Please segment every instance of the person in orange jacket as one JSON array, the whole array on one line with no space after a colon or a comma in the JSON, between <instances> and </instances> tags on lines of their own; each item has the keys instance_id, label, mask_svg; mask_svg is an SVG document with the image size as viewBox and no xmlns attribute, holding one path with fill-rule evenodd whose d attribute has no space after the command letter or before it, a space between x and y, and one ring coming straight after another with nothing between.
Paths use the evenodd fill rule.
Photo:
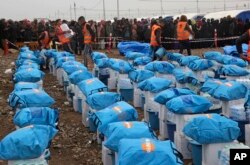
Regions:
<instances>
[{"instance_id":1,"label":"person in orange jacket","mask_svg":"<svg viewBox=\"0 0 250 165\"><path fill-rule=\"evenodd\" d=\"M184 49L187 49L188 55L191 55L191 50L190 46L191 47L189 39L190 37L190 35L191 33L193 37L194 35L194 33L189 26L187 22L188 21L186 16L184 15L183 14L180 18L179 22L177 24L176 33L177 39L179 42L180 51L178 52L182 54Z\"/></svg>"},{"instance_id":2,"label":"person in orange jacket","mask_svg":"<svg viewBox=\"0 0 250 165\"><path fill-rule=\"evenodd\" d=\"M240 58L242 58L242 59L247 61L250 62L250 29L247 30L247 31L236 40L236 47L239 54ZM243 54L242 45L244 43L248 44L248 50L246 55Z\"/></svg>"},{"instance_id":3,"label":"person in orange jacket","mask_svg":"<svg viewBox=\"0 0 250 165\"><path fill-rule=\"evenodd\" d=\"M40 34L39 38L38 39L39 47L42 49L49 49L50 47L51 38L51 34L48 28L47 30L46 30Z\"/></svg>"},{"instance_id":4,"label":"person in orange jacket","mask_svg":"<svg viewBox=\"0 0 250 165\"><path fill-rule=\"evenodd\" d=\"M60 26L62 25L62 23L61 19L60 19L56 20L56 22L55 33L60 43L62 44L63 50L68 52L73 53L72 48L71 50L70 39L65 37L65 34L72 32L70 30L68 31L63 31Z\"/></svg>"}]
</instances>

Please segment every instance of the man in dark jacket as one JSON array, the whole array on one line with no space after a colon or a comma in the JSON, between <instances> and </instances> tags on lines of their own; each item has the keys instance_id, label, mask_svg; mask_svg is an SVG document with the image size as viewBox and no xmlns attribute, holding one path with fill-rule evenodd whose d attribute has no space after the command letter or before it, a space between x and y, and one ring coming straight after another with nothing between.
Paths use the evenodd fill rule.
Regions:
<instances>
[{"instance_id":1,"label":"man in dark jacket","mask_svg":"<svg viewBox=\"0 0 250 165\"><path fill-rule=\"evenodd\" d=\"M240 58L242 58L242 59L247 61L250 62L250 29L248 29L244 34L240 36L241 37L237 39L236 43L236 47L239 54ZM247 54L247 56L243 54L242 45L244 43L249 44Z\"/></svg>"}]
</instances>

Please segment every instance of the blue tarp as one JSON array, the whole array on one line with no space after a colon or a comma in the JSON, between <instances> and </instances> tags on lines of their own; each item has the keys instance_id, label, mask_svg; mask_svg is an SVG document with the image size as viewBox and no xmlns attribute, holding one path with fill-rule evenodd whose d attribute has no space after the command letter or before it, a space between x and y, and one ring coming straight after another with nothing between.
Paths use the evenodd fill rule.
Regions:
<instances>
[{"instance_id":1,"label":"blue tarp","mask_svg":"<svg viewBox=\"0 0 250 165\"><path fill-rule=\"evenodd\" d=\"M87 71L87 69L84 65L79 62L75 61L70 61L63 63L62 67L67 74L69 75L76 71L81 70Z\"/></svg>"},{"instance_id":2,"label":"blue tarp","mask_svg":"<svg viewBox=\"0 0 250 165\"><path fill-rule=\"evenodd\" d=\"M22 52L18 55L18 60L22 60L25 59L35 61L38 63L40 62L39 58L36 57L32 51L32 53Z\"/></svg>"},{"instance_id":3,"label":"blue tarp","mask_svg":"<svg viewBox=\"0 0 250 165\"><path fill-rule=\"evenodd\" d=\"M120 73L128 73L133 70L134 70L133 66L129 63L126 61L119 59L112 59L112 57L109 61L110 67L111 68L114 70L119 72Z\"/></svg>"},{"instance_id":4,"label":"blue tarp","mask_svg":"<svg viewBox=\"0 0 250 165\"><path fill-rule=\"evenodd\" d=\"M223 58L223 62L222 63L226 65L236 65L240 67L246 67L248 65L247 62L240 58L235 57L226 55L224 55Z\"/></svg>"},{"instance_id":5,"label":"blue tarp","mask_svg":"<svg viewBox=\"0 0 250 165\"><path fill-rule=\"evenodd\" d=\"M166 53L166 49L162 47L160 47L155 53L156 57L161 58L163 58L164 57Z\"/></svg>"},{"instance_id":6,"label":"blue tarp","mask_svg":"<svg viewBox=\"0 0 250 165\"><path fill-rule=\"evenodd\" d=\"M46 107L32 107L30 108L26 108L18 110L15 115L13 120L15 125L21 128L26 126L35 124L36 125L49 125L56 128L59 116L59 112L56 110Z\"/></svg>"},{"instance_id":7,"label":"blue tarp","mask_svg":"<svg viewBox=\"0 0 250 165\"><path fill-rule=\"evenodd\" d=\"M183 130L184 134L189 137L201 144L222 143L231 142L237 139L240 134L240 128L238 127L238 123L234 121L223 116L221 116L217 114L209 114L211 115L197 117L192 120L188 123L185 126Z\"/></svg>"},{"instance_id":8,"label":"blue tarp","mask_svg":"<svg viewBox=\"0 0 250 165\"><path fill-rule=\"evenodd\" d=\"M110 66L109 62L109 58L103 58L95 60L95 64L96 64L98 68L106 68Z\"/></svg>"},{"instance_id":9,"label":"blue tarp","mask_svg":"<svg viewBox=\"0 0 250 165\"><path fill-rule=\"evenodd\" d=\"M92 79L94 76L89 71L79 70L80 71L73 72L69 77L70 82L75 85L81 82L82 81L89 79Z\"/></svg>"},{"instance_id":10,"label":"blue tarp","mask_svg":"<svg viewBox=\"0 0 250 165\"><path fill-rule=\"evenodd\" d=\"M97 127L100 133L105 133L108 126L108 124L121 121L133 121L137 120L138 116L137 112L134 107L123 101L119 102L118 102L102 110L98 111L94 113L89 114L90 120L92 120L95 124Z\"/></svg>"},{"instance_id":11,"label":"blue tarp","mask_svg":"<svg viewBox=\"0 0 250 165\"><path fill-rule=\"evenodd\" d=\"M50 142L56 134L59 131L54 128L50 126L40 125L34 125L26 127L16 130L5 137L0 143L0 160L21 160L32 159L40 157L49 146L48 146Z\"/></svg>"},{"instance_id":12,"label":"blue tarp","mask_svg":"<svg viewBox=\"0 0 250 165\"><path fill-rule=\"evenodd\" d=\"M27 68L29 69L24 69L19 71L14 74L13 79L16 82L37 82L43 79L43 78L45 74L41 71L37 69Z\"/></svg>"},{"instance_id":13,"label":"blue tarp","mask_svg":"<svg viewBox=\"0 0 250 165\"><path fill-rule=\"evenodd\" d=\"M174 69L173 73L177 81L182 84L187 83L194 84L192 85L197 85L199 82L195 74L191 71L186 71L182 69Z\"/></svg>"},{"instance_id":14,"label":"blue tarp","mask_svg":"<svg viewBox=\"0 0 250 165\"><path fill-rule=\"evenodd\" d=\"M228 76L245 76L249 75L249 74L248 70L240 67L236 65L223 65L223 66L219 68L218 73L218 74Z\"/></svg>"},{"instance_id":15,"label":"blue tarp","mask_svg":"<svg viewBox=\"0 0 250 165\"><path fill-rule=\"evenodd\" d=\"M29 65L33 63L36 64L40 65L40 63L36 61L34 61L27 59L20 59L22 60L17 60L15 63L17 68L23 65Z\"/></svg>"},{"instance_id":16,"label":"blue tarp","mask_svg":"<svg viewBox=\"0 0 250 165\"><path fill-rule=\"evenodd\" d=\"M167 52L167 56L168 60L173 61L178 61L176 62L181 61L179 60L183 57L185 57L185 56L179 53L177 53Z\"/></svg>"},{"instance_id":17,"label":"blue tarp","mask_svg":"<svg viewBox=\"0 0 250 165\"><path fill-rule=\"evenodd\" d=\"M33 69L40 69L40 66L39 65L35 63L33 63L29 64L21 65L21 66L17 68L16 72L20 71L20 70L32 68Z\"/></svg>"},{"instance_id":18,"label":"blue tarp","mask_svg":"<svg viewBox=\"0 0 250 165\"><path fill-rule=\"evenodd\" d=\"M107 86L102 82L98 79L97 78L94 78L90 79L84 80L77 84L77 85L79 88L83 93L86 97L98 92L104 91L104 90L106 91L107 90Z\"/></svg>"},{"instance_id":19,"label":"blue tarp","mask_svg":"<svg viewBox=\"0 0 250 165\"><path fill-rule=\"evenodd\" d=\"M121 139L135 139L146 138L155 139L155 134L154 136L153 130L150 129L147 123L142 122L138 122L134 121L136 122L117 122L109 124L107 128L106 132L104 132L105 138L106 136L106 142L105 140L104 145L108 148L113 151L118 152L118 146Z\"/></svg>"},{"instance_id":20,"label":"blue tarp","mask_svg":"<svg viewBox=\"0 0 250 165\"><path fill-rule=\"evenodd\" d=\"M16 107L20 108L33 107L49 107L55 103L54 99L49 96L44 90L33 89L31 90L18 91L13 93L9 96L9 105L12 107L16 108Z\"/></svg>"},{"instance_id":21,"label":"blue tarp","mask_svg":"<svg viewBox=\"0 0 250 165\"><path fill-rule=\"evenodd\" d=\"M145 65L151 62L152 61L151 57L140 57L136 58L133 62L133 65L136 66L141 65Z\"/></svg>"},{"instance_id":22,"label":"blue tarp","mask_svg":"<svg viewBox=\"0 0 250 165\"><path fill-rule=\"evenodd\" d=\"M165 103L172 99L179 96L186 95L193 95L191 94L195 95L195 92L192 91L188 89L184 88L172 88L165 90L161 92L155 96L154 101L159 103L162 104L167 104Z\"/></svg>"},{"instance_id":23,"label":"blue tarp","mask_svg":"<svg viewBox=\"0 0 250 165\"><path fill-rule=\"evenodd\" d=\"M224 53L228 55L237 56L239 56L236 46L237 45L232 45L234 46L227 46L223 47ZM244 53L247 53L248 47L248 45L246 44L242 44L242 48Z\"/></svg>"},{"instance_id":24,"label":"blue tarp","mask_svg":"<svg viewBox=\"0 0 250 165\"><path fill-rule=\"evenodd\" d=\"M240 99L245 98L245 97L247 93L247 87L244 85L238 82L234 81L229 81L223 80L225 81L213 79L210 79L206 81L201 88L202 93L203 92L206 92L215 98L218 99L225 101L237 100Z\"/></svg>"},{"instance_id":25,"label":"blue tarp","mask_svg":"<svg viewBox=\"0 0 250 165\"><path fill-rule=\"evenodd\" d=\"M191 61L192 63L192 61L200 59L200 57L196 56L185 56L181 58L180 57L179 64L182 66L188 66Z\"/></svg>"},{"instance_id":26,"label":"blue tarp","mask_svg":"<svg viewBox=\"0 0 250 165\"><path fill-rule=\"evenodd\" d=\"M213 67L214 63L210 60L204 59L197 59L199 60L195 60L188 63L190 64L188 66L191 70L195 71L199 71L208 69L212 67Z\"/></svg>"},{"instance_id":27,"label":"blue tarp","mask_svg":"<svg viewBox=\"0 0 250 165\"><path fill-rule=\"evenodd\" d=\"M57 62L56 63L56 68L61 68L63 64L64 63L68 61L75 61L75 57L71 56L69 57L62 57L58 58Z\"/></svg>"},{"instance_id":28,"label":"blue tarp","mask_svg":"<svg viewBox=\"0 0 250 165\"><path fill-rule=\"evenodd\" d=\"M146 65L145 68L147 70L153 71L154 72L158 72L164 74L172 74L175 67L171 63L164 61L155 61L153 62L152 62Z\"/></svg>"},{"instance_id":29,"label":"blue tarp","mask_svg":"<svg viewBox=\"0 0 250 165\"><path fill-rule=\"evenodd\" d=\"M22 52L29 51L29 47L25 46L24 45L21 49L20 47L20 52Z\"/></svg>"},{"instance_id":30,"label":"blue tarp","mask_svg":"<svg viewBox=\"0 0 250 165\"><path fill-rule=\"evenodd\" d=\"M138 52L150 55L151 54L150 45L147 43L142 43L133 41L131 42L120 42L117 47L118 47L120 53L123 55L127 52Z\"/></svg>"},{"instance_id":31,"label":"blue tarp","mask_svg":"<svg viewBox=\"0 0 250 165\"><path fill-rule=\"evenodd\" d=\"M154 76L154 73L152 71L146 70L133 70L135 71L131 71L129 74L129 78L134 82L138 83L150 78Z\"/></svg>"},{"instance_id":32,"label":"blue tarp","mask_svg":"<svg viewBox=\"0 0 250 165\"><path fill-rule=\"evenodd\" d=\"M172 82L172 81L162 78L153 77L151 78L150 78L141 82L138 84L138 88L142 90L143 91L149 91L155 93L159 92L168 88L169 88Z\"/></svg>"},{"instance_id":33,"label":"blue tarp","mask_svg":"<svg viewBox=\"0 0 250 165\"><path fill-rule=\"evenodd\" d=\"M130 60L134 60L139 57L142 57L149 56L143 53L137 52L126 52L125 55L126 58Z\"/></svg>"},{"instance_id":34,"label":"blue tarp","mask_svg":"<svg viewBox=\"0 0 250 165\"><path fill-rule=\"evenodd\" d=\"M20 83L16 83L14 87L14 91L21 91L31 89L38 89L39 87L40 86L36 83L24 82L18 82Z\"/></svg>"},{"instance_id":35,"label":"blue tarp","mask_svg":"<svg viewBox=\"0 0 250 165\"><path fill-rule=\"evenodd\" d=\"M119 165L183 165L182 158L179 157L180 153L178 152L174 143L170 141L162 141L150 139L122 139L119 144L118 161Z\"/></svg>"},{"instance_id":36,"label":"blue tarp","mask_svg":"<svg viewBox=\"0 0 250 165\"><path fill-rule=\"evenodd\" d=\"M106 58L108 58L106 54L99 52L93 52L91 55L91 57L94 62L99 59Z\"/></svg>"},{"instance_id":37,"label":"blue tarp","mask_svg":"<svg viewBox=\"0 0 250 165\"><path fill-rule=\"evenodd\" d=\"M48 49L50 50L46 50L44 54L47 58L51 58L52 56L52 52L57 52L57 50L53 49Z\"/></svg>"},{"instance_id":38,"label":"blue tarp","mask_svg":"<svg viewBox=\"0 0 250 165\"><path fill-rule=\"evenodd\" d=\"M204 53L204 58L208 59L209 60L213 60L220 63L223 63L223 57L226 55L222 55L220 52L214 51L209 51Z\"/></svg>"},{"instance_id":39,"label":"blue tarp","mask_svg":"<svg viewBox=\"0 0 250 165\"><path fill-rule=\"evenodd\" d=\"M117 93L111 92L99 92L94 94L93 94L88 97L86 101L91 108L97 110L101 110L121 100L121 96Z\"/></svg>"},{"instance_id":40,"label":"blue tarp","mask_svg":"<svg viewBox=\"0 0 250 165\"><path fill-rule=\"evenodd\" d=\"M200 113L208 111L212 104L207 98L201 96L195 95L181 95L183 96L176 97L167 102L166 105L167 109L172 112L179 114L193 114Z\"/></svg>"}]
</instances>

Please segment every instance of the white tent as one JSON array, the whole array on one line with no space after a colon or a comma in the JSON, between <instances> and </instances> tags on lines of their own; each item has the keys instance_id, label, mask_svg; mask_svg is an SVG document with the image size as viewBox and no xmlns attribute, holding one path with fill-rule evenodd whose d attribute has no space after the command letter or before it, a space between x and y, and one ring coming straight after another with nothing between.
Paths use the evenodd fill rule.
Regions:
<instances>
[{"instance_id":1,"label":"white tent","mask_svg":"<svg viewBox=\"0 0 250 165\"><path fill-rule=\"evenodd\" d=\"M202 16L205 14L199 13L184 13L180 14L173 16L174 21L176 19L177 19L178 16L180 19L181 15L183 15L187 16L187 19L194 19L198 16Z\"/></svg>"},{"instance_id":2,"label":"white tent","mask_svg":"<svg viewBox=\"0 0 250 165\"><path fill-rule=\"evenodd\" d=\"M232 10L228 11L223 11L211 13L205 15L204 18L209 19L213 19L217 20L216 19L218 20L225 17L229 16L229 15L233 18L240 14L241 13L246 11L248 10Z\"/></svg>"}]
</instances>

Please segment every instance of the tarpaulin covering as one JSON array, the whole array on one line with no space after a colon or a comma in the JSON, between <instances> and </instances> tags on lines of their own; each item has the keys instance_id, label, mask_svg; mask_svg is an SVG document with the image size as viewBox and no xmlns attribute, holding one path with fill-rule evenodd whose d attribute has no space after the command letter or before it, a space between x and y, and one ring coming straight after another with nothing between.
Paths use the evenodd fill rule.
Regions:
<instances>
[{"instance_id":1,"label":"tarpaulin covering","mask_svg":"<svg viewBox=\"0 0 250 165\"><path fill-rule=\"evenodd\" d=\"M134 82L138 83L150 78L154 76L154 73L152 71L146 70L133 70L135 71L131 71L129 74L129 78Z\"/></svg>"},{"instance_id":2,"label":"tarpaulin covering","mask_svg":"<svg viewBox=\"0 0 250 165\"><path fill-rule=\"evenodd\" d=\"M153 61L155 62L148 63L145 67L146 70L149 70L154 72L158 72L164 74L164 73L167 74L172 74L175 67L174 66L174 65L168 62L164 61Z\"/></svg>"},{"instance_id":3,"label":"tarpaulin covering","mask_svg":"<svg viewBox=\"0 0 250 165\"><path fill-rule=\"evenodd\" d=\"M159 103L162 104L167 104L165 103L172 99L179 96L186 95L190 95L194 94L195 96L195 92L185 88L172 88L165 90L161 92L155 96L154 101Z\"/></svg>"},{"instance_id":4,"label":"tarpaulin covering","mask_svg":"<svg viewBox=\"0 0 250 165\"><path fill-rule=\"evenodd\" d=\"M223 59L224 55L223 56L220 52L214 51L209 51L204 53L204 58L208 59L209 60L215 60L216 62L223 63Z\"/></svg>"},{"instance_id":5,"label":"tarpaulin covering","mask_svg":"<svg viewBox=\"0 0 250 165\"><path fill-rule=\"evenodd\" d=\"M96 78L94 78L90 79L84 80L77 84L77 85L81 91L82 91L85 96L88 96L93 94L99 92L106 90L107 90L107 87L103 82Z\"/></svg>"},{"instance_id":6,"label":"tarpaulin covering","mask_svg":"<svg viewBox=\"0 0 250 165\"><path fill-rule=\"evenodd\" d=\"M138 52L126 52L125 55L126 58L130 60L133 60L139 57L143 57L148 56L146 54Z\"/></svg>"},{"instance_id":7,"label":"tarpaulin covering","mask_svg":"<svg viewBox=\"0 0 250 165\"><path fill-rule=\"evenodd\" d=\"M91 57L94 62L99 59L106 58L108 58L106 54L99 52L93 52L91 55Z\"/></svg>"},{"instance_id":8,"label":"tarpaulin covering","mask_svg":"<svg viewBox=\"0 0 250 165\"><path fill-rule=\"evenodd\" d=\"M224 53L228 55L237 56L239 56L236 46L237 45L232 45L234 46L227 46L223 47ZM247 53L248 47L248 45L246 44L242 44L242 48L244 53Z\"/></svg>"},{"instance_id":9,"label":"tarpaulin covering","mask_svg":"<svg viewBox=\"0 0 250 165\"><path fill-rule=\"evenodd\" d=\"M168 88L169 88L172 82L172 81L162 78L153 77L151 78L150 78L141 82L138 84L138 88L142 90L143 91L149 91L155 93L159 92Z\"/></svg>"},{"instance_id":10,"label":"tarpaulin covering","mask_svg":"<svg viewBox=\"0 0 250 165\"><path fill-rule=\"evenodd\" d=\"M238 123L234 121L223 116L221 116L217 114L210 114L206 116L202 116L194 118L189 122L186 124L183 130L184 134L189 137L201 144L220 143L232 142L233 141L237 139L240 134L240 128L238 127Z\"/></svg>"},{"instance_id":11,"label":"tarpaulin covering","mask_svg":"<svg viewBox=\"0 0 250 165\"><path fill-rule=\"evenodd\" d=\"M114 70L119 72L120 73L128 73L133 70L134 70L133 66L128 62L124 60L118 59L112 59L112 57L109 61L110 67L111 68Z\"/></svg>"},{"instance_id":12,"label":"tarpaulin covering","mask_svg":"<svg viewBox=\"0 0 250 165\"><path fill-rule=\"evenodd\" d=\"M117 93L111 92L97 92L99 93L95 93L89 96L86 101L91 108L96 110L100 110L105 108L121 100L121 96Z\"/></svg>"},{"instance_id":13,"label":"tarpaulin covering","mask_svg":"<svg viewBox=\"0 0 250 165\"><path fill-rule=\"evenodd\" d=\"M103 58L95 60L95 64L96 64L98 68L106 68L110 66L109 62L109 58Z\"/></svg>"},{"instance_id":14,"label":"tarpaulin covering","mask_svg":"<svg viewBox=\"0 0 250 165\"><path fill-rule=\"evenodd\" d=\"M118 157L119 165L183 165L182 158L181 154L177 151L175 144L169 140L167 141L162 141L150 139L122 139L119 144L119 148Z\"/></svg>"},{"instance_id":15,"label":"tarpaulin covering","mask_svg":"<svg viewBox=\"0 0 250 165\"><path fill-rule=\"evenodd\" d=\"M106 136L106 142L105 140L104 145L108 148L113 151L118 152L118 146L121 139L135 139L146 138L155 139L155 136L153 132L149 127L147 123L143 122L139 122L133 121L135 122L117 122L109 124L107 128L106 132L104 132L105 138Z\"/></svg>"},{"instance_id":16,"label":"tarpaulin covering","mask_svg":"<svg viewBox=\"0 0 250 165\"><path fill-rule=\"evenodd\" d=\"M69 57L62 57L58 58L57 62L56 63L56 68L61 68L63 64L64 63L68 61L75 61L75 57L71 56Z\"/></svg>"},{"instance_id":17,"label":"tarpaulin covering","mask_svg":"<svg viewBox=\"0 0 250 165\"><path fill-rule=\"evenodd\" d=\"M193 114L200 113L208 111L212 104L207 98L201 96L195 95L181 95L183 96L176 97L167 102L166 105L167 109L172 112L179 114Z\"/></svg>"},{"instance_id":18,"label":"tarpaulin covering","mask_svg":"<svg viewBox=\"0 0 250 165\"><path fill-rule=\"evenodd\" d=\"M226 55L224 56L223 57L223 62L222 63L226 65L236 65L240 67L246 67L247 66L247 62L240 58L235 57L227 55Z\"/></svg>"},{"instance_id":19,"label":"tarpaulin covering","mask_svg":"<svg viewBox=\"0 0 250 165\"><path fill-rule=\"evenodd\" d=\"M199 82L195 74L191 71L186 71L182 69L174 69L173 74L178 82L182 84L187 83L189 83L195 85L199 83Z\"/></svg>"},{"instance_id":20,"label":"tarpaulin covering","mask_svg":"<svg viewBox=\"0 0 250 165\"><path fill-rule=\"evenodd\" d=\"M236 65L223 65L220 69L219 67L218 74L228 76L245 76L249 75L249 71L246 69L240 67Z\"/></svg>"},{"instance_id":21,"label":"tarpaulin covering","mask_svg":"<svg viewBox=\"0 0 250 165\"><path fill-rule=\"evenodd\" d=\"M196 60L200 59L200 57L198 56L183 56L185 57L181 57L179 61L179 64L182 66L188 66L190 62Z\"/></svg>"},{"instance_id":22,"label":"tarpaulin covering","mask_svg":"<svg viewBox=\"0 0 250 165\"><path fill-rule=\"evenodd\" d=\"M21 160L32 159L40 157L48 146L50 142L54 137L58 131L54 128L50 126L40 125L30 125L32 126L25 127L17 130L11 133L4 138L0 143L0 160Z\"/></svg>"},{"instance_id":23,"label":"tarpaulin covering","mask_svg":"<svg viewBox=\"0 0 250 165\"><path fill-rule=\"evenodd\" d=\"M39 87L40 86L36 83L24 82L18 82L20 83L16 83L14 87L14 91L21 91L31 89L38 89Z\"/></svg>"},{"instance_id":24,"label":"tarpaulin covering","mask_svg":"<svg viewBox=\"0 0 250 165\"><path fill-rule=\"evenodd\" d=\"M28 69L19 70L19 71L14 74L13 80L16 82L37 82L43 79L43 78L45 74L41 71L37 69L28 68Z\"/></svg>"},{"instance_id":25,"label":"tarpaulin covering","mask_svg":"<svg viewBox=\"0 0 250 165\"><path fill-rule=\"evenodd\" d=\"M79 62L75 61L70 61L63 63L62 67L67 74L69 75L76 71L81 70L87 71L87 69L84 65Z\"/></svg>"},{"instance_id":26,"label":"tarpaulin covering","mask_svg":"<svg viewBox=\"0 0 250 165\"><path fill-rule=\"evenodd\" d=\"M161 58L163 58L164 57L166 53L166 49L162 47L160 47L155 53L156 57Z\"/></svg>"},{"instance_id":27,"label":"tarpaulin covering","mask_svg":"<svg viewBox=\"0 0 250 165\"><path fill-rule=\"evenodd\" d=\"M127 52L138 52L142 53L147 54L149 55L151 51L150 49L150 45L147 43L142 43L133 41L131 42L120 42L117 47L118 47L119 51L122 55L126 53Z\"/></svg>"},{"instance_id":28,"label":"tarpaulin covering","mask_svg":"<svg viewBox=\"0 0 250 165\"><path fill-rule=\"evenodd\" d=\"M119 102L118 102L102 110L89 114L90 120L92 120L95 124L97 127L100 133L105 133L108 126L108 124L121 121L133 121L137 120L138 116L137 112L134 107L123 101Z\"/></svg>"},{"instance_id":29,"label":"tarpaulin covering","mask_svg":"<svg viewBox=\"0 0 250 165\"><path fill-rule=\"evenodd\" d=\"M82 81L89 79L92 79L94 76L88 71L82 70L78 70L80 71L76 71L72 73L69 77L69 79L71 83L76 85L77 84Z\"/></svg>"},{"instance_id":30,"label":"tarpaulin covering","mask_svg":"<svg viewBox=\"0 0 250 165\"><path fill-rule=\"evenodd\" d=\"M13 119L15 125L21 128L26 126L35 124L36 125L49 125L53 127L56 127L57 125L59 115L58 111L47 107L29 107L31 108L26 108L18 110L15 115Z\"/></svg>"},{"instance_id":31,"label":"tarpaulin covering","mask_svg":"<svg viewBox=\"0 0 250 165\"><path fill-rule=\"evenodd\" d=\"M188 66L191 70L195 71L199 71L208 69L212 67L213 67L214 63L210 60L204 59L199 59L197 60L196 60L189 62Z\"/></svg>"},{"instance_id":32,"label":"tarpaulin covering","mask_svg":"<svg viewBox=\"0 0 250 165\"><path fill-rule=\"evenodd\" d=\"M176 62L181 61L179 60L183 57L185 57L185 56L179 53L177 53L167 52L167 56L168 60L173 61L178 61Z\"/></svg>"},{"instance_id":33,"label":"tarpaulin covering","mask_svg":"<svg viewBox=\"0 0 250 165\"><path fill-rule=\"evenodd\" d=\"M145 65L151 62L152 61L151 57L140 57L136 58L133 62L134 65L136 66L141 65Z\"/></svg>"}]
</instances>

